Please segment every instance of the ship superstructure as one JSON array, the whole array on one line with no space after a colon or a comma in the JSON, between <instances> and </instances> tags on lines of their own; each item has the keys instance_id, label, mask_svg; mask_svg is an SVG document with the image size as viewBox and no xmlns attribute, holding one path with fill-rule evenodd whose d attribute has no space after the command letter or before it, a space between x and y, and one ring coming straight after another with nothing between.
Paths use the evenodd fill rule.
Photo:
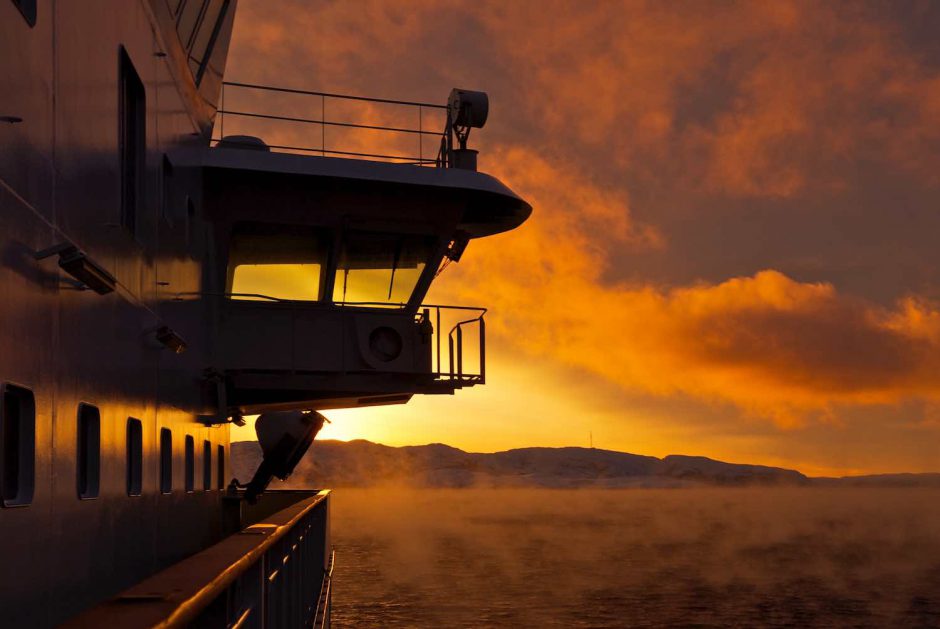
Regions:
<instances>
[{"instance_id":1,"label":"ship superstructure","mask_svg":"<svg viewBox=\"0 0 940 629\"><path fill-rule=\"evenodd\" d=\"M323 422L318 410L407 402L413 394L448 393L485 382L485 309L423 304L425 295L444 265L460 259L470 240L515 228L532 209L501 182L476 170L476 152L467 147L468 134L486 122L488 102L483 93L456 89L444 104L353 97L288 87L223 82L236 0L0 0L0 388L0 471L3 560L0 564L0 612L3 626L42 627L69 621L75 626L293 626L329 623L330 579L329 492L266 491L270 478L288 476ZM229 426L259 412L258 435L266 458L254 479L233 479L228 472ZM341 134L360 131L416 139L418 155L402 154L397 140L381 141L375 149ZM417 112L417 127L368 120L384 106ZM298 111L271 111L264 96L296 95ZM358 107L361 116L329 118L327 101Z\"/></svg>"}]
</instances>

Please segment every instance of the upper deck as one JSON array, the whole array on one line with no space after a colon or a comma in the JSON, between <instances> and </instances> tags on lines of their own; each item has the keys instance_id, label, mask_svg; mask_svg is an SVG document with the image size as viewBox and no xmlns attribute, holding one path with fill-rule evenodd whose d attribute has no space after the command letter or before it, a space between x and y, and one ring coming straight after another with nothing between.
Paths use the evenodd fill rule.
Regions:
<instances>
[{"instance_id":1,"label":"upper deck","mask_svg":"<svg viewBox=\"0 0 940 629\"><path fill-rule=\"evenodd\" d=\"M339 206L380 206L404 219L408 213L425 213L444 206L461 206L459 230L474 239L517 228L531 215L531 206L495 177L476 171L477 152L466 147L471 127L458 124L466 121L481 126L486 120L462 121L454 94L483 94L455 89L449 104L397 100L231 82L224 82L210 148L199 156L208 196L213 202L207 211L238 212L238 206L276 203L279 207L302 207L328 199Z\"/></svg>"}]
</instances>

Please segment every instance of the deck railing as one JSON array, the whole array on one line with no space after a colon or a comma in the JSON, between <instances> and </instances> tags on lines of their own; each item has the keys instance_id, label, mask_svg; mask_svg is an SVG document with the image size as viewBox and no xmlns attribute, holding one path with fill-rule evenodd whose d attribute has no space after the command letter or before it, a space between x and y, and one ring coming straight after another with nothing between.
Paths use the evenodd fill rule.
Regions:
<instances>
[{"instance_id":1,"label":"deck railing","mask_svg":"<svg viewBox=\"0 0 940 629\"><path fill-rule=\"evenodd\" d=\"M137 627L251 628L270 629L293 627L329 627L333 554L330 545L328 505L329 491L304 492L308 497L135 585L114 599L94 608L65 624L66 628ZM281 492L269 492L274 497Z\"/></svg>"},{"instance_id":2,"label":"deck railing","mask_svg":"<svg viewBox=\"0 0 940 629\"><path fill-rule=\"evenodd\" d=\"M429 323L433 341L432 361L430 374L437 380L461 382L465 385L485 384L485 354L486 350L485 317L487 309L482 307L424 304L419 308L415 318L416 324ZM334 305L342 307L377 307L388 308L388 303L368 302L339 302ZM476 360L472 361L471 354L476 351Z\"/></svg>"},{"instance_id":3,"label":"deck railing","mask_svg":"<svg viewBox=\"0 0 940 629\"><path fill-rule=\"evenodd\" d=\"M423 304L414 316L416 325L430 324L430 333L433 339L430 370L419 372L414 375L428 375L434 380L460 386L471 386L485 383L486 371L486 342L485 315L488 309L481 307ZM405 305L391 304L384 302L333 302L326 304L314 302L285 300L257 293L216 293L211 295L239 300L269 302L291 307L292 316L295 320L300 312L306 312L313 308L342 308L373 309L378 312L394 312L403 310ZM292 323L291 330L296 329L296 323ZM347 369L344 373L356 373ZM374 369L363 373L375 373Z\"/></svg>"},{"instance_id":4,"label":"deck railing","mask_svg":"<svg viewBox=\"0 0 940 629\"><path fill-rule=\"evenodd\" d=\"M262 137L270 149L275 151L370 159L427 166L448 167L448 150L447 105L431 103L357 96L235 82L224 82L216 122L213 144L217 145L225 136L246 135ZM227 140L225 144L236 145L237 141Z\"/></svg>"}]
</instances>

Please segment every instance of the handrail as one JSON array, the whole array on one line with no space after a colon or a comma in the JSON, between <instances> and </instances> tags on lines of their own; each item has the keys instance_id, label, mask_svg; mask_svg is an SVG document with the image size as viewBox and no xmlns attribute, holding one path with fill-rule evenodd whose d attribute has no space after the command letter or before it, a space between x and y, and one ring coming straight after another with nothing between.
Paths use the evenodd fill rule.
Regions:
<instances>
[{"instance_id":1,"label":"handrail","mask_svg":"<svg viewBox=\"0 0 940 629\"><path fill-rule=\"evenodd\" d=\"M432 349L432 366L429 374L440 380L462 381L485 384L485 322L484 318L488 311L486 307L434 304L421 304L414 314L417 322L430 315L430 310L435 310L434 321L432 327L435 343ZM289 300L256 293L214 292L180 292L173 297L174 301L182 301L184 296L215 297L251 297L271 303L283 304L292 308L300 307L330 309L357 308L369 308L379 311L400 314L405 312L406 304L397 304L385 302L346 302ZM479 344L479 373L465 373L463 364L464 352L463 336L465 327L475 324L479 324L478 338ZM443 370L442 359L442 330L441 311L451 311L472 312L476 315L458 321L451 326L447 334L448 342L448 370Z\"/></svg>"},{"instance_id":2,"label":"handrail","mask_svg":"<svg viewBox=\"0 0 940 629\"><path fill-rule=\"evenodd\" d=\"M405 307L407 303L383 302L346 302L303 300L293 300L275 297L258 293L218 292L190 291L186 292L177 292L173 300L181 300L183 296L216 297L255 297L275 302L308 305L312 306L319 305L326 307L386 307L390 306ZM482 317L489 311L486 307L478 306L467 306L444 304L420 304L419 310L425 308L434 308L480 312Z\"/></svg>"},{"instance_id":3,"label":"handrail","mask_svg":"<svg viewBox=\"0 0 940 629\"><path fill-rule=\"evenodd\" d=\"M316 124L331 126L388 131L406 133L440 136L439 132L428 131L403 128L351 123L336 122L314 119L253 113L230 110L218 110L217 113L240 116L267 119Z\"/></svg>"},{"instance_id":4,"label":"handrail","mask_svg":"<svg viewBox=\"0 0 940 629\"><path fill-rule=\"evenodd\" d=\"M63 627L76 628L111 626L132 627L143 626L163 628L180 628L189 626L219 598L226 595L239 579L258 564L264 566L268 552L278 549L278 544L313 516L315 510L323 507L331 492L324 490L280 511L262 521L250 526L212 546L173 565L126 590L116 598L90 610L67 622ZM220 559L229 555L238 557L219 571ZM186 588L194 579L198 579L192 588ZM231 610L241 616L244 610ZM251 540L253 545L247 546L247 540ZM253 612L259 608L249 608Z\"/></svg>"},{"instance_id":5,"label":"handrail","mask_svg":"<svg viewBox=\"0 0 940 629\"><path fill-rule=\"evenodd\" d=\"M329 565L328 569L324 570L324 578L321 587L320 596L318 600L316 610L313 617L313 625L323 628L328 627L329 615L330 617L332 575L334 567L335 555L335 551L331 551Z\"/></svg>"},{"instance_id":6,"label":"handrail","mask_svg":"<svg viewBox=\"0 0 940 629\"><path fill-rule=\"evenodd\" d=\"M485 384L485 322L483 317L486 313L486 309L482 309L481 313L476 317L460 321L454 324L448 334L448 340L450 356L450 378L460 380L464 379L463 366L463 326L475 323L479 323L479 363L480 373L469 377L478 376L480 384ZM455 350L454 337L456 332L456 348ZM454 367L456 362L456 374Z\"/></svg>"},{"instance_id":7,"label":"handrail","mask_svg":"<svg viewBox=\"0 0 940 629\"><path fill-rule=\"evenodd\" d=\"M374 102L389 104L394 104L434 108L447 109L447 105L442 105L434 103L388 99L315 91L261 85L230 81L224 81L222 85L227 86L240 87L265 91L270 91L328 97L332 98Z\"/></svg>"},{"instance_id":8,"label":"handrail","mask_svg":"<svg viewBox=\"0 0 940 629\"><path fill-rule=\"evenodd\" d=\"M308 504L286 523L275 527L273 531L266 536L263 542L256 547L190 598L182 603L159 627L171 628L176 627L187 627L198 617L199 613L208 607L219 595L223 594L236 578L242 574L291 530L328 497L330 491L322 491L307 500ZM263 522L247 527L244 531L249 531L256 527L271 527Z\"/></svg>"},{"instance_id":9,"label":"handrail","mask_svg":"<svg viewBox=\"0 0 940 629\"><path fill-rule=\"evenodd\" d=\"M387 154L367 153L326 149L313 147L301 147L286 145L280 145L268 144L267 147L271 149L279 149L289 151L298 151L339 155L358 157L369 157L381 159L405 161L406 163L423 164L436 164L438 159L427 159L418 157L389 155ZM251 144L227 140L227 144L241 145L254 147L256 145Z\"/></svg>"},{"instance_id":10,"label":"handrail","mask_svg":"<svg viewBox=\"0 0 940 629\"><path fill-rule=\"evenodd\" d=\"M447 151L436 146L447 147L449 128L447 121L443 122L441 131L426 131L423 118L425 109L447 111L448 105L424 102L381 98L263 85L224 80L218 110L218 136L211 139L215 147L224 141L223 146L245 144L232 139L227 139L224 129L226 117L246 118L275 123L297 123L319 127L319 146L301 146L296 143L286 144L266 144L267 149L290 152L319 153L324 156L340 156L373 159L424 166L450 167ZM377 152L345 150L335 147L327 147L327 127L412 135L417 137L417 155L406 155ZM327 118L326 99L370 103L417 108L417 128L334 120ZM299 115L283 115L270 111L252 111L242 107L225 108L226 88L305 96L313 101L305 104L306 111L319 109L319 117ZM425 157L424 136L440 137L440 143L432 142L430 148L435 154ZM249 148L258 148L257 144L251 144ZM249 131L249 135L260 135Z\"/></svg>"}]
</instances>

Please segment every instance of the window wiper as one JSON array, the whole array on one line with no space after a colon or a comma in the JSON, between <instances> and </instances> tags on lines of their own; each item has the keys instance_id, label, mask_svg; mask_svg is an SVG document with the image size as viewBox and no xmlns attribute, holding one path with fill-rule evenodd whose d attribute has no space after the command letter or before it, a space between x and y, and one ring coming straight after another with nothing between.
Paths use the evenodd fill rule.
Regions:
<instances>
[{"instance_id":1,"label":"window wiper","mask_svg":"<svg viewBox=\"0 0 940 629\"><path fill-rule=\"evenodd\" d=\"M393 289L393 285L397 267L400 261L404 238L399 238L396 246L391 273L388 295L387 299L390 301L391 299Z\"/></svg>"}]
</instances>

